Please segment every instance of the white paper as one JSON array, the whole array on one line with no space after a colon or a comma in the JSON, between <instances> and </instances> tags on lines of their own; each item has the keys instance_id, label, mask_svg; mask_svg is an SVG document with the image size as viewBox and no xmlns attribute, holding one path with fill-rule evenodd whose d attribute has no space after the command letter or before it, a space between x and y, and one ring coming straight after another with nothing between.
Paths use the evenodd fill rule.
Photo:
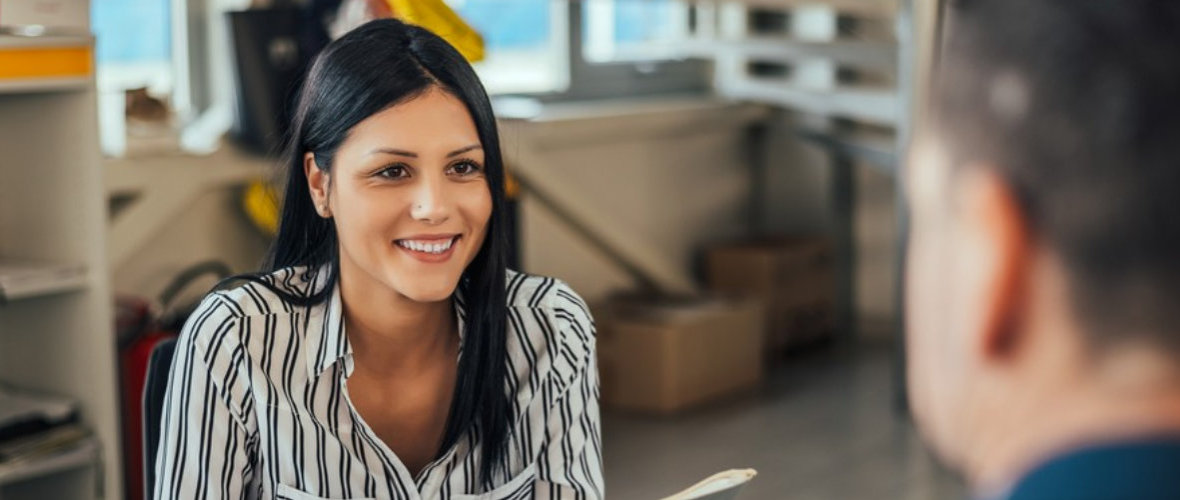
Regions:
<instances>
[{"instance_id":1,"label":"white paper","mask_svg":"<svg viewBox=\"0 0 1180 500\"><path fill-rule=\"evenodd\" d=\"M730 500L736 498L742 487L758 474L754 469L734 469L713 475L685 490L663 500Z\"/></svg>"}]
</instances>

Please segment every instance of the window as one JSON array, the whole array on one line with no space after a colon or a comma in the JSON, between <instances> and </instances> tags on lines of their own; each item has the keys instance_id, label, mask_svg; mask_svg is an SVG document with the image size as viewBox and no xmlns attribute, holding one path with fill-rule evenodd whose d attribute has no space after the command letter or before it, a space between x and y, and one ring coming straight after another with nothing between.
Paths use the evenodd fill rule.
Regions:
<instances>
[{"instance_id":1,"label":"window","mask_svg":"<svg viewBox=\"0 0 1180 500\"><path fill-rule=\"evenodd\" d=\"M689 34L690 9L686 2L674 0L584 0L583 5L584 35L583 40L584 58L590 62L637 61L677 58L681 56L677 49L677 44L686 40Z\"/></svg>"},{"instance_id":2,"label":"window","mask_svg":"<svg viewBox=\"0 0 1180 500\"><path fill-rule=\"evenodd\" d=\"M511 93L550 92L564 89L568 86L567 35L567 2L551 0L447 0L448 4L467 22L483 36L486 48L484 60L474 65L489 93Z\"/></svg>"},{"instance_id":3,"label":"window","mask_svg":"<svg viewBox=\"0 0 1180 500\"><path fill-rule=\"evenodd\" d=\"M152 95L165 96L171 93L174 81L171 63L171 17L170 0L100 0L91 2L91 26L96 39L96 84L98 91L98 111L100 123L100 139L102 150L109 155L121 155L126 148L125 103L124 92L129 89L146 87Z\"/></svg>"},{"instance_id":4,"label":"window","mask_svg":"<svg viewBox=\"0 0 1180 500\"><path fill-rule=\"evenodd\" d=\"M171 21L169 0L102 0L91 2L92 29L96 36L96 55L98 87L102 90L119 90L147 86L157 91L167 92L171 84Z\"/></svg>"}]
</instances>

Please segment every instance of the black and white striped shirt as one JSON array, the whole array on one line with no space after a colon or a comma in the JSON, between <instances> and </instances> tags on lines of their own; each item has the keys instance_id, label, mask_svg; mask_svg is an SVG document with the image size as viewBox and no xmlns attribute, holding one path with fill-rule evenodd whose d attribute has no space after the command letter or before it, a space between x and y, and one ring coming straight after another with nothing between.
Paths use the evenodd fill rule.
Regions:
<instances>
[{"instance_id":1,"label":"black and white striped shirt","mask_svg":"<svg viewBox=\"0 0 1180 500\"><path fill-rule=\"evenodd\" d=\"M514 394L506 470L487 492L479 485L480 445L479 431L471 431L415 478L366 424L349 401L345 381L353 369L352 349L345 333L338 286L326 302L309 308L293 306L262 286L253 283L208 295L187 322L177 346L164 405L155 489L157 499L279 498L284 499L439 499L602 498L603 487L594 323L584 302L562 281L509 272L507 283L509 379L505 387ZM273 273L267 279L282 289L303 295L324 278L325 271L294 268ZM461 298L455 303L461 332L464 316Z\"/></svg>"}]
</instances>

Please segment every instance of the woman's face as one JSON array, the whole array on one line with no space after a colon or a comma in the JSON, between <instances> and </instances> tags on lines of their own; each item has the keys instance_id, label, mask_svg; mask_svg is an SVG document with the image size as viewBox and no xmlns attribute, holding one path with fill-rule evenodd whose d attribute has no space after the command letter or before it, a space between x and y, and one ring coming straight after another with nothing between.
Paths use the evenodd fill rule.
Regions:
<instances>
[{"instance_id":1,"label":"woman's face","mask_svg":"<svg viewBox=\"0 0 1180 500\"><path fill-rule=\"evenodd\" d=\"M492 209L492 199L484 169L484 154L474 121L461 101L445 91L432 88L421 95L373 115L356 125L337 151L330 177L317 170L309 153L304 160L312 195L322 215L332 215L340 241L341 272L354 279L385 287L416 302L436 302L450 298L463 272L482 247Z\"/></svg>"}]
</instances>

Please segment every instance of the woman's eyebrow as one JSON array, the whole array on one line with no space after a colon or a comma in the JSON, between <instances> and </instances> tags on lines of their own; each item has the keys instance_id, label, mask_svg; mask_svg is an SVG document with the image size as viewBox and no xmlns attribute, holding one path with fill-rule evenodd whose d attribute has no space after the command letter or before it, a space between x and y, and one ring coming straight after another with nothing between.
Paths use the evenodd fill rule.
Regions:
<instances>
[{"instance_id":1,"label":"woman's eyebrow","mask_svg":"<svg viewBox=\"0 0 1180 500\"><path fill-rule=\"evenodd\" d=\"M418 154L413 152L399 149L381 147L383 148L376 148L367 153L370 155L381 153L407 157L412 158L419 158ZM478 149L482 149L481 144L474 144L453 151L447 154L447 158L453 157Z\"/></svg>"},{"instance_id":2,"label":"woman's eyebrow","mask_svg":"<svg viewBox=\"0 0 1180 500\"><path fill-rule=\"evenodd\" d=\"M413 152L391 148L376 148L367 153L370 155L381 153L407 157L414 158L418 158L418 154Z\"/></svg>"},{"instance_id":3,"label":"woman's eyebrow","mask_svg":"<svg viewBox=\"0 0 1180 500\"><path fill-rule=\"evenodd\" d=\"M446 156L449 158L460 155L464 153L478 149L482 149L482 146L479 144L474 144L451 152Z\"/></svg>"}]
</instances>

